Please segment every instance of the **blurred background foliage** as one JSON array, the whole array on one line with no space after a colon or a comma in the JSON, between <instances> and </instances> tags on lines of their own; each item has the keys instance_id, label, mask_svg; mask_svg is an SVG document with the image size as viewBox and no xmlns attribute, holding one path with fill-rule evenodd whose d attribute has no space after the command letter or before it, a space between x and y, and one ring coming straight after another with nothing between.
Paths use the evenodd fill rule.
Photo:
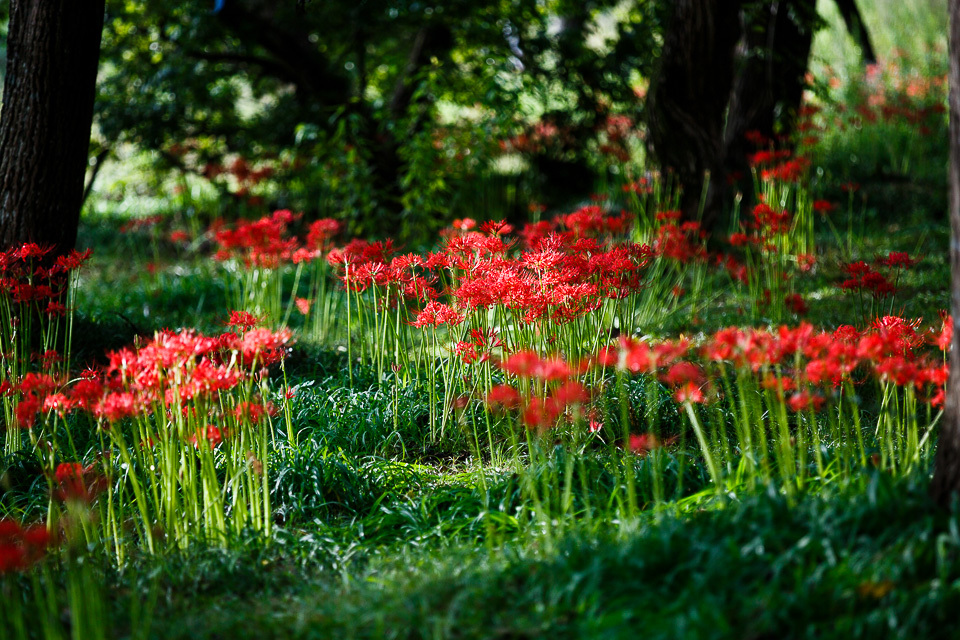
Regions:
<instances>
[{"instance_id":1,"label":"blurred background foliage","mask_svg":"<svg viewBox=\"0 0 960 640\"><path fill-rule=\"evenodd\" d=\"M637 97L656 57L665 2L503 0L499 2L405 2L366 0L354 3L279 3L256 0L181 3L161 0L154 2L109 2L102 50L92 167L106 166L101 179L110 174L110 160L128 162L132 153L150 153L137 161L156 178L152 185L105 179L94 187L101 197L122 199L126 191L192 190L194 197L212 202L197 215L235 217L253 209L285 207L305 212L308 217L344 217L356 234L422 237L446 222L453 202L461 204L460 217L495 197L516 217L524 214L527 203L516 196L521 175L531 183L522 190L555 202L589 192L598 177L628 156L624 138L632 134L643 104Z\"/></svg>"},{"instance_id":2,"label":"blurred background foliage","mask_svg":"<svg viewBox=\"0 0 960 640\"><path fill-rule=\"evenodd\" d=\"M413 250L454 218L521 220L579 205L592 193L618 194L621 186L649 174L644 108L647 89L657 66L672 3L661 0L507 0L475 2L368 0L346 3L251 0L155 1L108 0L86 200L86 220L173 214L175 225L200 231L213 219L257 216L279 207L304 212L306 220L332 216L347 223L348 235L397 238ZM865 214L889 219L917 212L939 216L945 204L946 118L941 114L920 123L901 117L870 124L851 116L859 105L898 100L914 109L944 102L943 86L928 83L946 72L946 0L859 0L858 5L877 52L882 73L868 71L832 0L820 0L808 95L827 111L819 143L811 154L817 195L841 201L848 199L839 186L856 182ZM8 4L0 5L0 63L4 58Z\"/></svg>"}]
</instances>

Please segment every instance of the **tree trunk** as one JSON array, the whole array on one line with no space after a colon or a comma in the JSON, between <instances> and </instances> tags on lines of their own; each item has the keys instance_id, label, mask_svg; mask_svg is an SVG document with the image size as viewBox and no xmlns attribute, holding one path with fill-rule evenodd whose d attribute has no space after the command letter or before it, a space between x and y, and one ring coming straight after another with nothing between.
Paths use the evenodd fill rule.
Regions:
<instances>
[{"instance_id":1,"label":"tree trunk","mask_svg":"<svg viewBox=\"0 0 960 640\"><path fill-rule=\"evenodd\" d=\"M755 148L744 139L747 132L755 131L781 148L791 148L796 116L800 107L812 44L816 12L816 0L776 0L757 4L753 11L744 15L744 54L731 100L725 135L724 164L731 177L735 176L747 198L752 196L752 184L747 157ZM713 199L721 197L727 182L712 184Z\"/></svg>"},{"instance_id":2,"label":"tree trunk","mask_svg":"<svg viewBox=\"0 0 960 640\"><path fill-rule=\"evenodd\" d=\"M8 60L0 121L0 247L13 247L26 241L55 246L54 254L65 253L75 246L87 163L100 44L104 15L104 0L11 0L8 39Z\"/></svg>"},{"instance_id":3,"label":"tree trunk","mask_svg":"<svg viewBox=\"0 0 960 640\"><path fill-rule=\"evenodd\" d=\"M950 353L950 375L947 385L945 415L940 432L931 491L935 499L944 506L948 505L954 493L960 492L960 345L960 331L957 326L960 316L960 0L949 0L950 29L949 58L949 104L950 110L949 133L950 146L949 183L949 212L951 224L950 258L952 279L951 294L951 310L954 321L952 349Z\"/></svg>"},{"instance_id":4,"label":"tree trunk","mask_svg":"<svg viewBox=\"0 0 960 640\"><path fill-rule=\"evenodd\" d=\"M873 47L872 40L864 22L855 0L836 0L836 4L848 31L860 47L864 63L869 64L873 64L877 62L875 51Z\"/></svg>"},{"instance_id":5,"label":"tree trunk","mask_svg":"<svg viewBox=\"0 0 960 640\"><path fill-rule=\"evenodd\" d=\"M733 81L735 49L740 38L739 0L720 3L711 0L675 0L673 16L664 37L664 44L659 67L652 80L647 105L647 116L650 140L654 153L663 169L673 172L683 189L682 206L686 218L693 219L698 213L705 171L717 176L723 172L722 157L724 120ZM710 226L714 212L705 213L704 226Z\"/></svg>"}]
</instances>

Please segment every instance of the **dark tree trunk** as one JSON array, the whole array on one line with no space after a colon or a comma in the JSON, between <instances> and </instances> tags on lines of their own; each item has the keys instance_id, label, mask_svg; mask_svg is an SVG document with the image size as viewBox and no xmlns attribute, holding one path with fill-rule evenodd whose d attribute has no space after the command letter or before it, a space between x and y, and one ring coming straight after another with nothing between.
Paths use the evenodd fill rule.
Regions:
<instances>
[{"instance_id":1,"label":"dark tree trunk","mask_svg":"<svg viewBox=\"0 0 960 640\"><path fill-rule=\"evenodd\" d=\"M12 247L27 241L55 246L55 254L68 251L75 246L87 164L100 43L104 14L104 0L11 0L8 39L8 59L0 121L0 247Z\"/></svg>"},{"instance_id":2,"label":"dark tree trunk","mask_svg":"<svg viewBox=\"0 0 960 640\"><path fill-rule=\"evenodd\" d=\"M868 64L876 63L876 56L869 33L863 20L855 0L836 0L836 4L848 31L857 42L861 49L863 61Z\"/></svg>"},{"instance_id":3,"label":"dark tree trunk","mask_svg":"<svg viewBox=\"0 0 960 640\"><path fill-rule=\"evenodd\" d=\"M725 135L725 165L730 177L735 177L741 184L741 191L750 196L752 192L747 159L749 154L757 149L744 138L747 132L755 131L781 148L791 148L796 116L801 104L817 15L815 0L777 0L758 4L744 15L744 52L731 100ZM729 180L712 185L712 194L722 193Z\"/></svg>"},{"instance_id":4,"label":"dark tree trunk","mask_svg":"<svg viewBox=\"0 0 960 640\"><path fill-rule=\"evenodd\" d=\"M724 120L733 81L735 49L740 38L739 1L719 2L712 0L676 0L671 21L667 28L659 67L651 82L647 106L647 118L652 148L663 169L673 173L683 189L682 208L686 217L693 220L698 213L705 171L716 177L723 173L722 159ZM715 211L704 211L704 224L711 227Z\"/></svg>"},{"instance_id":5,"label":"dark tree trunk","mask_svg":"<svg viewBox=\"0 0 960 640\"><path fill-rule=\"evenodd\" d=\"M935 499L945 506L949 504L952 495L960 491L960 344L960 331L957 326L960 316L960 0L949 0L950 25L949 62L950 151L949 178L949 211L951 226L950 258L952 279L951 294L951 310L954 321L953 342L950 354L950 375L947 385L945 415L940 432L931 491Z\"/></svg>"}]
</instances>

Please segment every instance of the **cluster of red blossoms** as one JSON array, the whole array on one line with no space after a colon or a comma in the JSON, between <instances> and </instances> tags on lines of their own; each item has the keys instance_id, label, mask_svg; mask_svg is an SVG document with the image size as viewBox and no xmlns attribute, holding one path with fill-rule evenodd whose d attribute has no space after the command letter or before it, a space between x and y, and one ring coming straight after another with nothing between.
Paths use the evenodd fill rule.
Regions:
<instances>
[{"instance_id":1,"label":"cluster of red blossoms","mask_svg":"<svg viewBox=\"0 0 960 640\"><path fill-rule=\"evenodd\" d=\"M43 523L25 526L12 519L0 519L0 576L6 573L25 571L38 562L46 555L48 548L58 542ZM106 478L96 471L93 465L87 466L71 462L58 464L54 472L54 497L61 502L88 505L106 488Z\"/></svg>"},{"instance_id":2,"label":"cluster of red blossoms","mask_svg":"<svg viewBox=\"0 0 960 640\"><path fill-rule=\"evenodd\" d=\"M396 255L391 241L370 243L356 239L341 249L334 249L327 258L348 290L360 292L373 288L382 293L389 287L400 295L394 295L390 302L408 301L425 305L410 324L420 327L459 324L467 311L500 305L514 312L526 322L549 319L562 324L600 307L604 299L620 299L640 289L644 270L656 251L647 245L612 240L613 235L626 231L624 216L602 216L599 207L590 206L556 220L529 226L521 236L525 249L517 255L511 255L516 242L505 237L511 228L503 222L487 222L477 228L473 220L463 220L447 233L443 250L423 256L414 254ZM449 296L449 303L440 302L441 296Z\"/></svg>"},{"instance_id":3,"label":"cluster of red blossoms","mask_svg":"<svg viewBox=\"0 0 960 640\"><path fill-rule=\"evenodd\" d=\"M49 257L53 250L53 246L43 246L33 243L26 243L18 247L0 253L0 292L17 304L31 303L52 316L60 316L65 314L67 310L61 303L63 289L71 274L89 259L91 253L89 249L83 252L75 251L59 256L50 263Z\"/></svg>"},{"instance_id":4,"label":"cluster of red blossoms","mask_svg":"<svg viewBox=\"0 0 960 640\"><path fill-rule=\"evenodd\" d=\"M833 389L847 382L859 385L871 378L900 387L912 387L919 397L935 407L942 407L948 370L942 359L931 354L931 347L948 350L952 336L952 320L947 315L938 331L918 331L918 323L887 315L862 332L847 324L832 332L818 331L806 322L794 328L783 326L773 330L730 328L720 330L697 346L683 338L654 344L622 337L616 345L602 348L595 356L575 364L525 351L508 356L499 366L518 381L533 379L545 393L524 399L517 385L494 386L485 400L493 408L519 409L525 426L541 429L554 427L561 416L571 419L586 415L591 422L591 431L599 430L598 409L590 407L590 394L575 378L597 367L653 376L672 389L678 403L704 403L720 394L713 382L728 366L757 375L761 387L774 392L793 411L820 410Z\"/></svg>"},{"instance_id":5,"label":"cluster of red blossoms","mask_svg":"<svg viewBox=\"0 0 960 640\"><path fill-rule=\"evenodd\" d=\"M188 330L179 332L161 331L151 340L136 348L126 348L109 354L109 364L101 370L88 370L77 380L68 384L47 374L29 372L15 385L6 384L2 391L19 397L16 411L18 427L32 428L40 412L64 415L72 410L86 412L99 420L114 423L130 416L182 411L199 406L219 406L220 393L232 390L281 359L291 338L289 330L271 331L265 328L254 328L259 321L247 313L234 311L228 324L236 330L210 337ZM254 404L239 402L234 409L237 420L250 420L253 424L273 408L269 403ZM200 435L211 441L221 441L223 434L215 427Z\"/></svg>"},{"instance_id":6,"label":"cluster of red blossoms","mask_svg":"<svg viewBox=\"0 0 960 640\"><path fill-rule=\"evenodd\" d=\"M309 224L304 242L290 232L290 227L300 220L301 216L288 210L278 210L272 214L253 221L240 223L230 229L221 220L214 223L210 230L219 248L214 257L218 260L226 260L236 257L241 258L248 267L277 268L283 264L305 262L320 258L330 249L330 240L342 230L340 223L332 219L322 219Z\"/></svg>"},{"instance_id":7,"label":"cluster of red blossoms","mask_svg":"<svg viewBox=\"0 0 960 640\"><path fill-rule=\"evenodd\" d=\"M85 466L75 462L65 462L60 464L55 468L54 477L56 484L55 497L62 502L73 502L87 505L91 504L100 493L105 490L107 481L105 477L97 471L94 465Z\"/></svg>"},{"instance_id":8,"label":"cluster of red blossoms","mask_svg":"<svg viewBox=\"0 0 960 640\"><path fill-rule=\"evenodd\" d=\"M863 261L859 261L843 266L843 271L849 276L839 285L842 289L850 291L869 292L874 298L883 298L893 295L896 291L895 282L891 282L887 276L877 271L869 264ZM910 258L906 252L891 252L887 257L878 259L876 264L893 272L898 276L901 270L909 268L916 264L916 260Z\"/></svg>"},{"instance_id":9,"label":"cluster of red blossoms","mask_svg":"<svg viewBox=\"0 0 960 640\"><path fill-rule=\"evenodd\" d=\"M793 157L791 150L783 149L781 150L761 150L751 155L748 159L750 165L757 170L763 180L776 180L784 182L799 182L806 173L810 165L810 161L803 156Z\"/></svg>"},{"instance_id":10,"label":"cluster of red blossoms","mask_svg":"<svg viewBox=\"0 0 960 640\"><path fill-rule=\"evenodd\" d=\"M0 519L0 575L7 573L24 571L44 557L51 542L51 537L45 526L41 524L24 527L19 523L11 519Z\"/></svg>"}]
</instances>

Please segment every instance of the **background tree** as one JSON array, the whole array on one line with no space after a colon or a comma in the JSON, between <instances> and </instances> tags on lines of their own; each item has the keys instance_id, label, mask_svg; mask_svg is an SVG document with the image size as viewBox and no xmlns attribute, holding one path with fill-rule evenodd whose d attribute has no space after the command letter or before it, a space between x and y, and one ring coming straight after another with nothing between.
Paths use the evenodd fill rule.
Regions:
<instances>
[{"instance_id":1,"label":"background tree","mask_svg":"<svg viewBox=\"0 0 960 640\"><path fill-rule=\"evenodd\" d=\"M950 158L948 177L949 185L949 212L951 228L950 256L951 272L951 310L954 321L952 348L950 352L950 374L946 390L946 402L944 420L940 430L936 456L932 490L935 499L946 506L955 494L960 491L960 344L960 333L957 329L957 322L960 318L960 0L950 0L949 78Z\"/></svg>"},{"instance_id":2,"label":"background tree","mask_svg":"<svg viewBox=\"0 0 960 640\"><path fill-rule=\"evenodd\" d=\"M757 148L746 139L747 131L781 149L793 149L794 123L801 105L814 34L820 23L815 0L749 0L741 2L716 3L699 0L685 0L673 3L673 16L666 31L663 59L651 81L651 104L647 112L652 150L664 169L672 170L683 189L682 209L691 220L702 213L705 228L714 227L723 209L733 201L730 186L739 183L739 190L749 197L752 193L748 155ZM872 44L854 0L836 0L845 24L860 44L865 62L875 62ZM703 172L710 171L710 184L704 193ZM714 52L703 43L715 44Z\"/></svg>"},{"instance_id":3,"label":"background tree","mask_svg":"<svg viewBox=\"0 0 960 640\"><path fill-rule=\"evenodd\" d=\"M666 30L663 51L650 89L647 119L651 144L660 163L674 173L683 189L681 206L690 218L696 217L705 173L717 175L723 174L723 132L730 90L734 77L734 53L741 34L739 19L740 2L718 3L711 0L678 0L674 5L673 14Z\"/></svg>"},{"instance_id":4,"label":"background tree","mask_svg":"<svg viewBox=\"0 0 960 640\"><path fill-rule=\"evenodd\" d=\"M4 82L3 105L0 114L0 245L9 247L28 242L54 245L56 254L68 251L75 246L88 150L104 10L104 0L11 0L7 45L7 67Z\"/></svg>"},{"instance_id":5,"label":"background tree","mask_svg":"<svg viewBox=\"0 0 960 640\"><path fill-rule=\"evenodd\" d=\"M104 73L100 83L97 125L105 149L129 143L157 152L162 167L206 175L227 193L245 195L227 175L241 159L254 172L266 160L286 189L275 193L271 204L326 215L354 212L354 232L371 234L421 229L428 232L452 206L468 211L485 197L475 189L502 140L526 133L532 121L542 117L559 131L554 143L529 152L531 163L545 178L538 190L561 201L563 188L575 179L592 183L596 142L608 114L624 112L635 118L640 106L633 89L639 77L647 75L658 50L656 42L662 3L643 1L626 6L611 0L538 2L534 0L481 2L405 3L372 0L349 7L336 3L311 3L300 13L295 4L257 0L224 0L213 13L167 0L148 3L120 3L110 7L104 41ZM228 203L222 213L238 211Z\"/></svg>"}]
</instances>

